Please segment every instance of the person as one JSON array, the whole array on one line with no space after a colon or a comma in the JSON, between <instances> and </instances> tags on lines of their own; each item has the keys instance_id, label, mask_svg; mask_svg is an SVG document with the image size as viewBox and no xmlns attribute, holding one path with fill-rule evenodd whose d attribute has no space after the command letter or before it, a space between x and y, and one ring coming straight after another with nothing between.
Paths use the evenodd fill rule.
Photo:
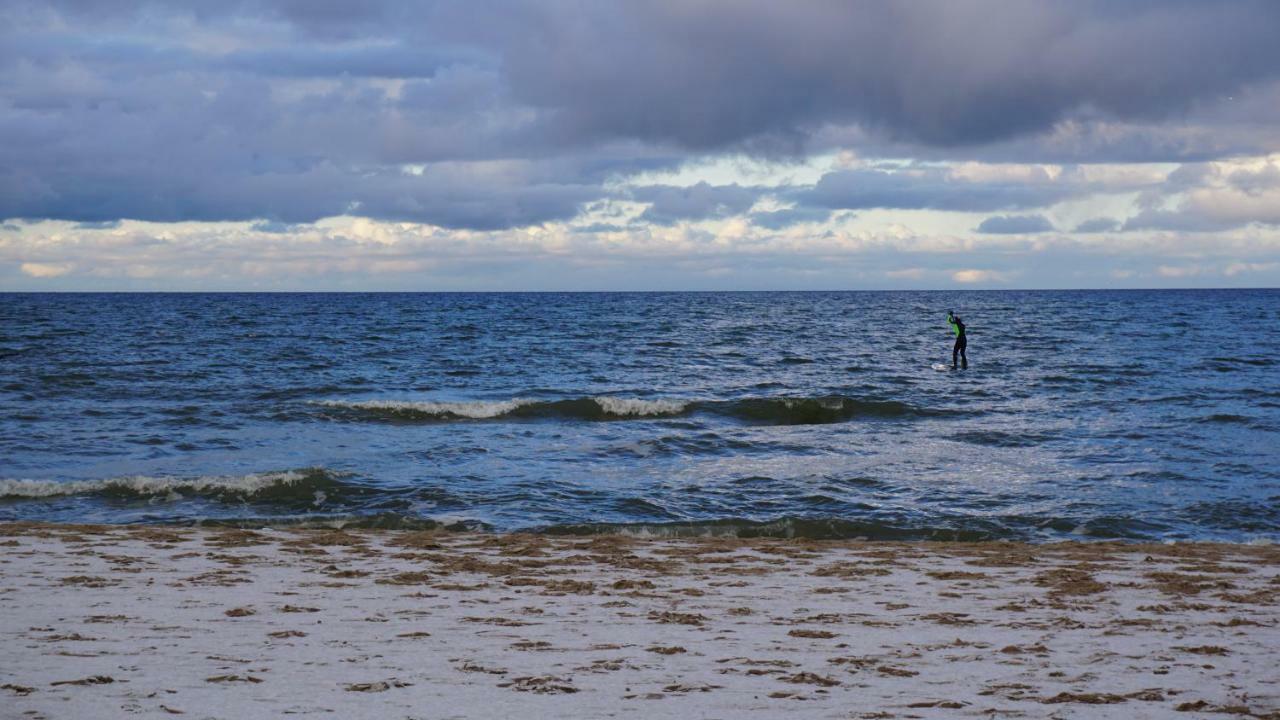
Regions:
<instances>
[{"instance_id":1,"label":"person","mask_svg":"<svg viewBox=\"0 0 1280 720\"><path fill-rule=\"evenodd\" d=\"M957 362L957 358L961 361L960 369L967 369L968 365L966 352L967 346L967 342L965 326L960 317L954 315L952 311L948 309L947 320L956 337L953 349L953 359L952 370L956 369Z\"/></svg>"}]
</instances>

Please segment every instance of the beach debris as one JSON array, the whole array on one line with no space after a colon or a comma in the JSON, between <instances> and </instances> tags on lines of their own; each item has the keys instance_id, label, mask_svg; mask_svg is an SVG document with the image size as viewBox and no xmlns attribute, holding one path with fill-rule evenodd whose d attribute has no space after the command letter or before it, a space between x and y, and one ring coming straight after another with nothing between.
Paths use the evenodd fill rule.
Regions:
<instances>
[{"instance_id":1,"label":"beach debris","mask_svg":"<svg viewBox=\"0 0 1280 720\"><path fill-rule=\"evenodd\" d=\"M580 594L589 595L595 593L595 584L587 581L569 580L553 580L542 583L544 590L544 594L556 595L573 594Z\"/></svg>"},{"instance_id":2,"label":"beach debris","mask_svg":"<svg viewBox=\"0 0 1280 720\"><path fill-rule=\"evenodd\" d=\"M0 685L0 689L8 690L20 696L24 696L34 692L34 688L10 683L6 683L8 684Z\"/></svg>"},{"instance_id":3,"label":"beach debris","mask_svg":"<svg viewBox=\"0 0 1280 720\"><path fill-rule=\"evenodd\" d=\"M485 617L469 616L461 619L466 622L495 625L509 627L517 627L528 626L532 624L527 622L503 617Z\"/></svg>"},{"instance_id":4,"label":"beach debris","mask_svg":"<svg viewBox=\"0 0 1280 720\"><path fill-rule=\"evenodd\" d=\"M691 613L684 613L668 611L652 611L648 615L649 619L664 624L678 624L694 626L701 626L709 619L701 614Z\"/></svg>"},{"instance_id":5,"label":"beach debris","mask_svg":"<svg viewBox=\"0 0 1280 720\"><path fill-rule=\"evenodd\" d=\"M510 688L517 691L544 694L567 694L576 693L580 691L566 680L553 676L523 676L506 683L500 683L498 687Z\"/></svg>"},{"instance_id":6,"label":"beach debris","mask_svg":"<svg viewBox=\"0 0 1280 720\"><path fill-rule=\"evenodd\" d=\"M81 575L75 575L62 578L59 582L64 585L80 586L90 588L104 588L119 584L118 582L105 578L95 576Z\"/></svg>"},{"instance_id":7,"label":"beach debris","mask_svg":"<svg viewBox=\"0 0 1280 720\"><path fill-rule=\"evenodd\" d=\"M640 580L622 579L614 582L611 586L613 590L626 590L653 589L657 586L652 581L646 580Z\"/></svg>"},{"instance_id":8,"label":"beach debris","mask_svg":"<svg viewBox=\"0 0 1280 720\"><path fill-rule=\"evenodd\" d=\"M969 619L968 613L953 613L939 612L919 616L919 619L946 625L971 625L976 624L976 621Z\"/></svg>"},{"instance_id":9,"label":"beach debris","mask_svg":"<svg viewBox=\"0 0 1280 720\"><path fill-rule=\"evenodd\" d=\"M406 585L429 584L433 578L431 574L419 571L412 571L399 573L387 578L379 578L375 582L379 584L392 585Z\"/></svg>"},{"instance_id":10,"label":"beach debris","mask_svg":"<svg viewBox=\"0 0 1280 720\"><path fill-rule=\"evenodd\" d=\"M954 709L961 709L967 706L967 703L955 701L934 700L936 701L920 701L907 704L907 708L931 708Z\"/></svg>"},{"instance_id":11,"label":"beach debris","mask_svg":"<svg viewBox=\"0 0 1280 720\"><path fill-rule=\"evenodd\" d=\"M73 680L69 680L55 681L50 683L51 686L56 686L71 685L80 686L110 684L116 682L113 677L102 675L95 675L89 677Z\"/></svg>"},{"instance_id":12,"label":"beach debris","mask_svg":"<svg viewBox=\"0 0 1280 720\"><path fill-rule=\"evenodd\" d=\"M925 574L933 579L949 581L954 580L974 580L989 579L988 575L984 573L963 571L926 571Z\"/></svg>"},{"instance_id":13,"label":"beach debris","mask_svg":"<svg viewBox=\"0 0 1280 720\"><path fill-rule=\"evenodd\" d=\"M352 692L382 692L394 688L400 688L412 686L412 683L394 679L383 681L352 683L343 686L345 690Z\"/></svg>"},{"instance_id":14,"label":"beach debris","mask_svg":"<svg viewBox=\"0 0 1280 720\"><path fill-rule=\"evenodd\" d=\"M714 690L722 688L723 686L711 684L701 684L693 685L677 683L665 686L663 692L685 694L695 692L710 692Z\"/></svg>"},{"instance_id":15,"label":"beach debris","mask_svg":"<svg viewBox=\"0 0 1280 720\"><path fill-rule=\"evenodd\" d=\"M1226 590L1234 589L1235 585L1229 581L1207 575L1202 575L1174 572L1152 572L1146 574L1147 579L1151 581L1158 590L1167 595L1177 596L1184 595L1197 595L1204 591L1213 589Z\"/></svg>"},{"instance_id":16,"label":"beach debris","mask_svg":"<svg viewBox=\"0 0 1280 720\"><path fill-rule=\"evenodd\" d=\"M794 629L788 632L788 635L792 637L812 639L829 639L837 637L838 633L822 630Z\"/></svg>"},{"instance_id":17,"label":"beach debris","mask_svg":"<svg viewBox=\"0 0 1280 720\"><path fill-rule=\"evenodd\" d=\"M206 682L214 683L235 682L242 682L254 684L263 682L262 679L251 675L225 674L227 675L219 675L206 678Z\"/></svg>"},{"instance_id":18,"label":"beach debris","mask_svg":"<svg viewBox=\"0 0 1280 720\"><path fill-rule=\"evenodd\" d=\"M1230 652L1227 648L1219 646L1206 645L1204 646L1189 647L1185 646L1175 646L1173 649L1189 653L1203 655L1226 655Z\"/></svg>"},{"instance_id":19,"label":"beach debris","mask_svg":"<svg viewBox=\"0 0 1280 720\"><path fill-rule=\"evenodd\" d=\"M777 678L781 681L797 684L811 684L826 687L838 686L842 683L835 679L815 673L806 671L787 676Z\"/></svg>"},{"instance_id":20,"label":"beach debris","mask_svg":"<svg viewBox=\"0 0 1280 720\"><path fill-rule=\"evenodd\" d=\"M671 655L685 653L687 652L685 648L680 646L659 646L655 645L646 648L647 651L663 655Z\"/></svg>"},{"instance_id":21,"label":"beach debris","mask_svg":"<svg viewBox=\"0 0 1280 720\"><path fill-rule=\"evenodd\" d=\"M844 579L848 579L879 576L887 576L891 574L891 570L875 564L864 562L837 562L820 567L812 572L812 575L819 577L834 577Z\"/></svg>"},{"instance_id":22,"label":"beach debris","mask_svg":"<svg viewBox=\"0 0 1280 720\"><path fill-rule=\"evenodd\" d=\"M1081 693L1062 692L1052 697L1042 699L1040 702L1044 704L1076 703L1091 704L1112 704L1125 702L1129 699L1122 695L1106 693Z\"/></svg>"},{"instance_id":23,"label":"beach debris","mask_svg":"<svg viewBox=\"0 0 1280 720\"><path fill-rule=\"evenodd\" d=\"M514 650L529 651L546 650L552 647L552 643L545 641L540 641L523 640L513 643L510 647Z\"/></svg>"},{"instance_id":24,"label":"beach debris","mask_svg":"<svg viewBox=\"0 0 1280 720\"><path fill-rule=\"evenodd\" d=\"M1088 567L1083 565L1071 567L1063 567L1045 571L1038 574L1033 578L1033 583L1038 586L1048 588L1050 596L1079 596L1095 594L1103 592L1107 589L1106 585L1095 580Z\"/></svg>"},{"instance_id":25,"label":"beach debris","mask_svg":"<svg viewBox=\"0 0 1280 720\"><path fill-rule=\"evenodd\" d=\"M510 672L504 669L487 667L469 660L467 660L458 665L456 669L462 672L481 673L499 675L504 675Z\"/></svg>"},{"instance_id":26,"label":"beach debris","mask_svg":"<svg viewBox=\"0 0 1280 720\"><path fill-rule=\"evenodd\" d=\"M77 632L49 635L42 638L43 640L56 642L63 641L97 641L98 638L83 635Z\"/></svg>"}]
</instances>

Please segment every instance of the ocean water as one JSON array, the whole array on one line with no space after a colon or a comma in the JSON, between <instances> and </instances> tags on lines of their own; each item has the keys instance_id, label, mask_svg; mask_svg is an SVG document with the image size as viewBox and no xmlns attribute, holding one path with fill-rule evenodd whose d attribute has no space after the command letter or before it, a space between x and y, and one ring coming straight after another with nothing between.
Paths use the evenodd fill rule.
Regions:
<instances>
[{"instance_id":1,"label":"ocean water","mask_svg":"<svg viewBox=\"0 0 1280 720\"><path fill-rule=\"evenodd\" d=\"M1013 539L1101 538L1254 540L1280 538L1280 291L472 294L0 294L0 520L357 524L365 526L435 526L554 532L728 533L819 537ZM932 365L950 362L949 308L968 323L970 370L939 372Z\"/></svg>"}]
</instances>

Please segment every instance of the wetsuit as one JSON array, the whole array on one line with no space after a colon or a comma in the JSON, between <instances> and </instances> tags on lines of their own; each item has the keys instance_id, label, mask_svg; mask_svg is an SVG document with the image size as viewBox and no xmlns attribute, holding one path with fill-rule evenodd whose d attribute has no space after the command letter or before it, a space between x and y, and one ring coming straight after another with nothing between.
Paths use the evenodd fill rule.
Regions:
<instances>
[{"instance_id":1,"label":"wetsuit","mask_svg":"<svg viewBox=\"0 0 1280 720\"><path fill-rule=\"evenodd\" d=\"M956 335L956 339L953 347L953 370L956 369L957 357L960 361L960 365L961 369L967 369L967 357L966 353L967 343L967 339L965 329L965 325L959 317L952 315L948 315L948 321L953 331Z\"/></svg>"}]
</instances>

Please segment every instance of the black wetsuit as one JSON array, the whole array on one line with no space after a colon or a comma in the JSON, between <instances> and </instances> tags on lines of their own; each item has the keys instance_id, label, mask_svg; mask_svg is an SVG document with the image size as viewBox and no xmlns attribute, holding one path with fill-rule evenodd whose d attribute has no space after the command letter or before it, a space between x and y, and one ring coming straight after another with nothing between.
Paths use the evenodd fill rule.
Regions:
<instances>
[{"instance_id":1,"label":"black wetsuit","mask_svg":"<svg viewBox=\"0 0 1280 720\"><path fill-rule=\"evenodd\" d=\"M953 369L956 369L957 357L961 364L961 369L967 369L967 357L966 353L967 343L967 339L964 324L959 317L951 317L951 325L956 335L956 339L953 348Z\"/></svg>"}]
</instances>

